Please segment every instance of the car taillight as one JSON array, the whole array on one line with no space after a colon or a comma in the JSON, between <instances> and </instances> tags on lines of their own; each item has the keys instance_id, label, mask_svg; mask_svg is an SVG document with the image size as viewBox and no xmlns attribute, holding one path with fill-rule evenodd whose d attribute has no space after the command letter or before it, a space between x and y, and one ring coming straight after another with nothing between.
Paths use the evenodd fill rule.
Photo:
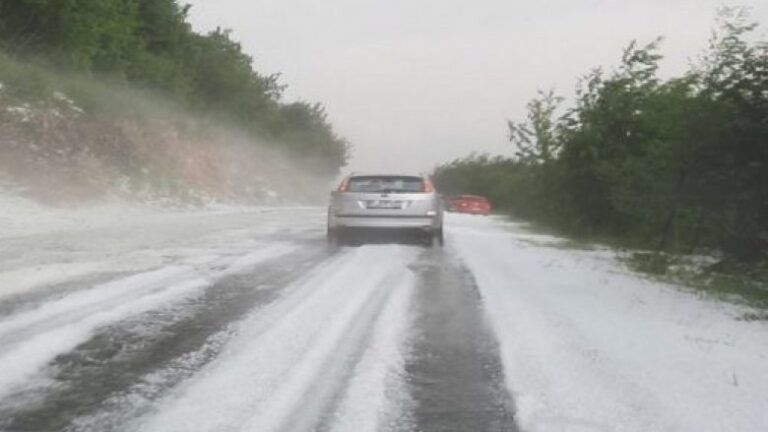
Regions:
<instances>
[{"instance_id":1,"label":"car taillight","mask_svg":"<svg viewBox=\"0 0 768 432\"><path fill-rule=\"evenodd\" d=\"M427 193L431 193L435 192L435 190L434 186L430 180L424 180L423 184L423 188L422 192Z\"/></svg>"},{"instance_id":2,"label":"car taillight","mask_svg":"<svg viewBox=\"0 0 768 432\"><path fill-rule=\"evenodd\" d=\"M339 192L347 192L349 189L349 179L347 178L343 180L337 190Z\"/></svg>"}]
</instances>

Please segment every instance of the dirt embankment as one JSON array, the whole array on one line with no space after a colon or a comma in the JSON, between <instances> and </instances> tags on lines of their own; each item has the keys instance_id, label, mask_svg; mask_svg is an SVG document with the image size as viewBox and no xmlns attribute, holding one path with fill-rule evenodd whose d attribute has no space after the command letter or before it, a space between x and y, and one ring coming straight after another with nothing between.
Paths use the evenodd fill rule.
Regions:
<instances>
[{"instance_id":1,"label":"dirt embankment","mask_svg":"<svg viewBox=\"0 0 768 432\"><path fill-rule=\"evenodd\" d=\"M155 115L134 110L134 114L98 112L83 109L65 94L56 92L44 101L24 102L6 92L0 86L0 182L9 183L26 195L47 203L91 201L113 196L148 202L164 202L194 204L213 200L218 201L260 203L274 203L282 201L305 201L319 194L325 187L326 179L319 180L303 174L302 164L290 160L268 145L255 143L244 135L213 126L209 122L184 115Z\"/></svg>"}]
</instances>

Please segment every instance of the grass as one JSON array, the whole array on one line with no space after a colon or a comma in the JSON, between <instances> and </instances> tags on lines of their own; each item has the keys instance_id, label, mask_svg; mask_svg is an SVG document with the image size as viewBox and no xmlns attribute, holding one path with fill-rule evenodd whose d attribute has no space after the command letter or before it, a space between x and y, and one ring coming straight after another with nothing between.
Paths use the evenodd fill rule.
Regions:
<instances>
[{"instance_id":1,"label":"grass","mask_svg":"<svg viewBox=\"0 0 768 432\"><path fill-rule=\"evenodd\" d=\"M678 255L655 252L639 252L635 251L628 254L624 261L630 269L658 280L685 286L694 289L699 293L725 301L742 304L755 308L755 312L745 314L741 319L750 320L768 320L768 270L765 263L750 265L733 265L721 270L714 259L707 259L685 255Z\"/></svg>"},{"instance_id":2,"label":"grass","mask_svg":"<svg viewBox=\"0 0 768 432\"><path fill-rule=\"evenodd\" d=\"M48 99L53 93L53 81L50 76L37 67L20 63L12 59L0 51L0 82L3 86L3 93L16 99L33 100L41 100Z\"/></svg>"},{"instance_id":3,"label":"grass","mask_svg":"<svg viewBox=\"0 0 768 432\"><path fill-rule=\"evenodd\" d=\"M56 101L58 95L63 95L73 101L77 106L94 115L116 118L152 119L159 118L170 121L177 121L189 115L172 101L161 98L154 92L134 87L102 77L82 76L68 72L55 70L42 63L31 61L19 61L0 51L0 82L3 87L4 96L27 103L46 105Z\"/></svg>"},{"instance_id":4,"label":"grass","mask_svg":"<svg viewBox=\"0 0 768 432\"><path fill-rule=\"evenodd\" d=\"M511 221L523 224L532 232L563 238L563 242L553 243L544 243L540 245L565 249L588 250L603 247L626 252L621 254L622 260L630 270L649 278L692 289L696 294L732 303L741 304L754 308L754 312L746 313L740 318L749 321L768 321L768 262L749 264L727 263L714 256L679 254L640 250L637 241L602 235L575 234L558 228L552 225L508 216Z\"/></svg>"}]
</instances>

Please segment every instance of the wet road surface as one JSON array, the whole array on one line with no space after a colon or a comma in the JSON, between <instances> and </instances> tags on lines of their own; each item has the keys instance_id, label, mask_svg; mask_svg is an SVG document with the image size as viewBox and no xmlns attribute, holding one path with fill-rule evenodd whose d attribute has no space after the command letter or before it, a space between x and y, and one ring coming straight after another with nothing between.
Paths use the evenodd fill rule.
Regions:
<instances>
[{"instance_id":1,"label":"wet road surface","mask_svg":"<svg viewBox=\"0 0 768 432\"><path fill-rule=\"evenodd\" d=\"M485 316L482 299L471 274L455 258L441 250L430 250L423 253L418 263L413 266L419 277L415 306L416 319L412 339L412 358L406 366L409 387L415 403L413 412L418 431L515 431L513 404L504 385L504 376L497 343Z\"/></svg>"},{"instance_id":2,"label":"wet road surface","mask_svg":"<svg viewBox=\"0 0 768 432\"><path fill-rule=\"evenodd\" d=\"M375 238L335 249L325 243L325 211L317 208L275 208L213 213L162 214L113 226L68 225L67 229L15 235L0 230L0 431L7 432L362 432L566 431L767 430L765 360L768 350L765 323L739 319L751 311L742 306L700 296L686 288L651 281L629 272L611 249L575 247L568 240L530 231L526 226L500 218L448 215L445 248Z\"/></svg>"},{"instance_id":3,"label":"wet road surface","mask_svg":"<svg viewBox=\"0 0 768 432\"><path fill-rule=\"evenodd\" d=\"M364 244L356 247L328 248L317 226L303 230L275 232L257 237L258 245L216 245L216 255L203 254L190 265L175 263L135 274L127 271L100 272L0 298L0 431L364 431L515 431L514 404L507 391L496 338L486 321L483 301L471 275L451 250L404 244Z\"/></svg>"}]
</instances>

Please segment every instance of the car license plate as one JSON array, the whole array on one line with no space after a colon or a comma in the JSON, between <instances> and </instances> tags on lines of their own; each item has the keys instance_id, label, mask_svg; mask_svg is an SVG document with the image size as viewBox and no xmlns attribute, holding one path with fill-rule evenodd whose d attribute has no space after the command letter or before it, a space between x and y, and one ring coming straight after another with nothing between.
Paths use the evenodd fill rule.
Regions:
<instances>
[{"instance_id":1,"label":"car license plate","mask_svg":"<svg viewBox=\"0 0 768 432\"><path fill-rule=\"evenodd\" d=\"M399 201L370 201L368 205L368 209L401 209L403 204Z\"/></svg>"}]
</instances>

